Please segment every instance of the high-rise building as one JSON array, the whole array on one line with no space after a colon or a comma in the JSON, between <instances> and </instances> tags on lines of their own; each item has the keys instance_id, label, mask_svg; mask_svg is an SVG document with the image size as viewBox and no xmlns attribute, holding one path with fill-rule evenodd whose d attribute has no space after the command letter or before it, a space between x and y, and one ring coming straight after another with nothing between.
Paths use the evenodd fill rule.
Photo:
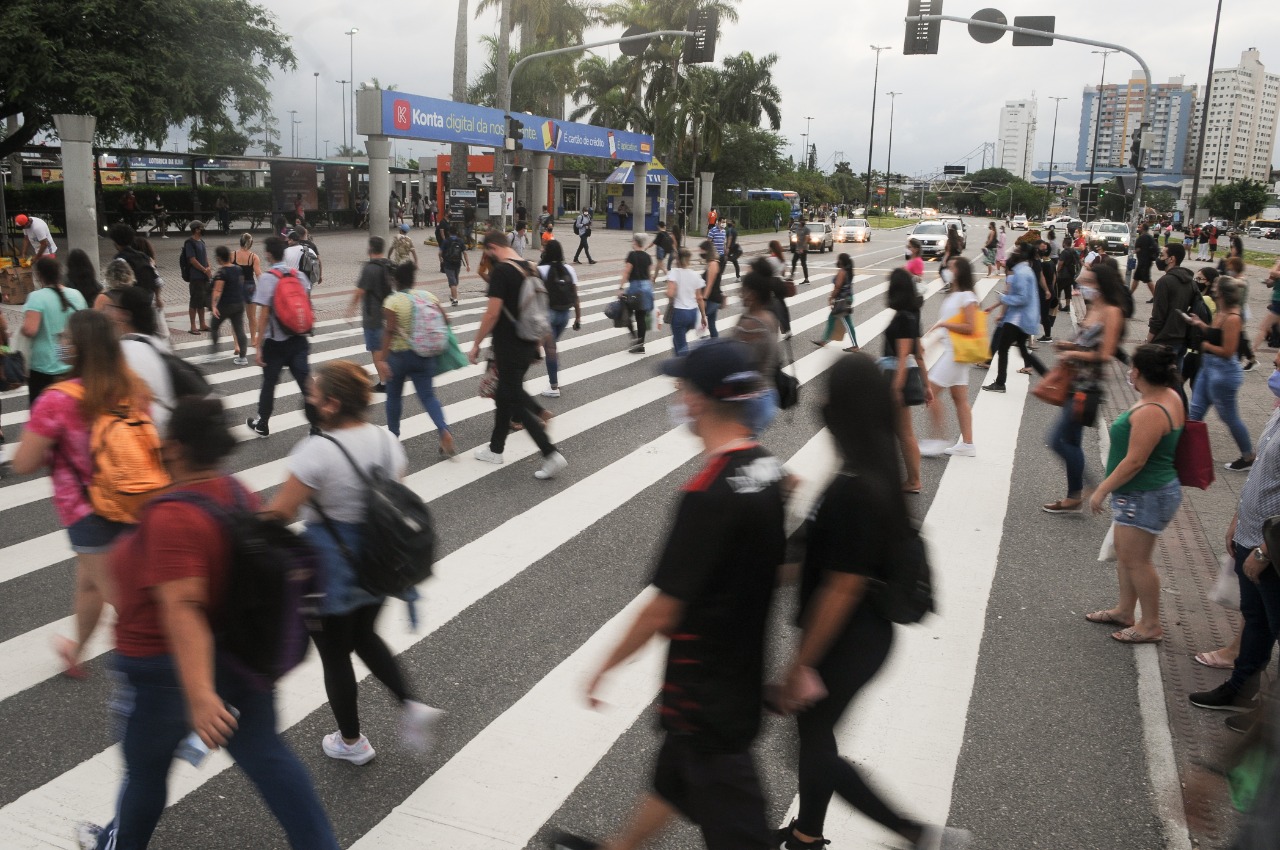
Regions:
<instances>
[{"instance_id":1,"label":"high-rise building","mask_svg":"<svg viewBox=\"0 0 1280 850\"><path fill-rule=\"evenodd\" d=\"M1128 83L1085 87L1083 96L1075 169L1088 171L1093 163L1095 136L1097 140L1096 169L1100 171L1129 170L1130 146L1134 134L1141 123L1146 80L1135 71ZM1154 101L1149 134L1150 143L1145 169L1153 173L1182 173L1187 170L1188 154L1194 141L1196 88L1185 85L1183 77L1173 77L1166 83L1153 84Z\"/></svg>"},{"instance_id":2,"label":"high-rise building","mask_svg":"<svg viewBox=\"0 0 1280 850\"><path fill-rule=\"evenodd\" d=\"M1217 69L1213 72L1209 95L1209 110L1200 175L1202 188L1241 179L1249 179L1267 182L1270 176L1277 131L1277 100L1280 93L1280 76L1266 73L1257 48L1244 50L1238 67ZM1190 163L1194 170L1194 157Z\"/></svg>"},{"instance_id":3,"label":"high-rise building","mask_svg":"<svg viewBox=\"0 0 1280 850\"><path fill-rule=\"evenodd\" d=\"M996 166L1004 169L1025 180L1029 178L1032 169L1036 127L1037 103L1034 96L1030 99L1007 101L1001 112L995 159Z\"/></svg>"}]
</instances>

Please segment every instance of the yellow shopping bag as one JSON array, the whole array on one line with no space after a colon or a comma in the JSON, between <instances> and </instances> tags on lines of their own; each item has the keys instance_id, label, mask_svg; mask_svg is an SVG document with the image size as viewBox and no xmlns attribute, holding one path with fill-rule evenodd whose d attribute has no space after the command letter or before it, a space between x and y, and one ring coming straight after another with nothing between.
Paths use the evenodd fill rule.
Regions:
<instances>
[{"instance_id":1,"label":"yellow shopping bag","mask_svg":"<svg viewBox=\"0 0 1280 850\"><path fill-rule=\"evenodd\" d=\"M990 357L990 344L987 337L987 315L979 306L975 312L972 333L964 334L948 330L953 349L954 361L958 363L979 363L987 361ZM963 321L963 313L959 313L947 320L948 323Z\"/></svg>"}]
</instances>

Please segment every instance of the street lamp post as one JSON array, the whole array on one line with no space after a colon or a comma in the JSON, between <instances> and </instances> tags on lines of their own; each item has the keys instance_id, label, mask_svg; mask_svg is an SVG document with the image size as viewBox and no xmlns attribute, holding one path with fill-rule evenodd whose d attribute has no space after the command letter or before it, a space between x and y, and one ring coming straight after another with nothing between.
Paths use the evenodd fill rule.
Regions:
<instances>
[{"instance_id":1,"label":"street lamp post","mask_svg":"<svg viewBox=\"0 0 1280 850\"><path fill-rule=\"evenodd\" d=\"M325 150L326 154L325 159L327 160L329 156L329 144L330 140L323 140L325 145Z\"/></svg>"},{"instance_id":2,"label":"street lamp post","mask_svg":"<svg viewBox=\"0 0 1280 850\"><path fill-rule=\"evenodd\" d=\"M296 126L299 122L296 118L297 110L287 110L291 117L291 143L290 154L293 158L297 156L297 139Z\"/></svg>"},{"instance_id":3,"label":"street lamp post","mask_svg":"<svg viewBox=\"0 0 1280 850\"><path fill-rule=\"evenodd\" d=\"M895 92L891 91L886 93L891 99L891 114L889 131L888 150L886 168L886 204L889 200L888 192L892 179L891 164L894 117L894 108L896 104L896 97L903 92Z\"/></svg>"},{"instance_id":4,"label":"street lamp post","mask_svg":"<svg viewBox=\"0 0 1280 850\"><path fill-rule=\"evenodd\" d=\"M867 196L866 205L868 214L870 213L873 187L872 170L872 161L874 146L875 113L878 84L878 65L881 52L890 48L886 46L880 46L870 45L871 49L876 52L875 69L873 77L873 97L871 110L870 133L867 173Z\"/></svg>"},{"instance_id":5,"label":"street lamp post","mask_svg":"<svg viewBox=\"0 0 1280 850\"><path fill-rule=\"evenodd\" d=\"M1049 173L1048 186L1044 209L1042 217L1042 221L1047 219L1050 201L1053 196L1053 182L1054 160L1056 145L1056 127L1058 119L1058 112L1061 101L1068 98L1064 97L1050 97L1055 103L1055 108L1053 128L1051 139L1051 154L1049 166Z\"/></svg>"},{"instance_id":6,"label":"street lamp post","mask_svg":"<svg viewBox=\"0 0 1280 850\"><path fill-rule=\"evenodd\" d=\"M354 35L360 31L357 27L353 27L349 30L343 33L349 37L349 78L351 87L350 140L348 150L349 156L353 156L354 150L354 119L355 103L354 94L355 90L354 73Z\"/></svg>"},{"instance_id":7,"label":"street lamp post","mask_svg":"<svg viewBox=\"0 0 1280 850\"><path fill-rule=\"evenodd\" d=\"M806 121L806 131L803 135L805 141L802 153L802 170L808 170L809 156L809 149L811 134L811 126L812 116L804 116Z\"/></svg>"},{"instance_id":8,"label":"street lamp post","mask_svg":"<svg viewBox=\"0 0 1280 850\"><path fill-rule=\"evenodd\" d=\"M350 84L350 80L339 80L337 81L342 87L342 124L341 128L343 133L343 148L347 147L347 132L346 105L347 101L346 86Z\"/></svg>"},{"instance_id":9,"label":"street lamp post","mask_svg":"<svg viewBox=\"0 0 1280 850\"><path fill-rule=\"evenodd\" d=\"M314 109L313 126L315 142L314 147L314 158L319 159L318 153L319 145L318 122L318 88L319 72L313 72L314 86L315 90L314 97Z\"/></svg>"},{"instance_id":10,"label":"street lamp post","mask_svg":"<svg viewBox=\"0 0 1280 850\"><path fill-rule=\"evenodd\" d=\"M1107 58L1110 54L1120 52L1112 49L1090 51L1093 53L1102 55L1103 59L1100 83L1096 94L1097 108L1091 160L1089 181L1091 196L1091 201L1088 207L1089 216L1086 220L1091 219L1097 207L1097 193L1094 184L1095 171L1098 152L1098 145L1102 112L1103 87L1105 83L1105 74ZM1144 97L1149 93L1144 93Z\"/></svg>"}]
</instances>

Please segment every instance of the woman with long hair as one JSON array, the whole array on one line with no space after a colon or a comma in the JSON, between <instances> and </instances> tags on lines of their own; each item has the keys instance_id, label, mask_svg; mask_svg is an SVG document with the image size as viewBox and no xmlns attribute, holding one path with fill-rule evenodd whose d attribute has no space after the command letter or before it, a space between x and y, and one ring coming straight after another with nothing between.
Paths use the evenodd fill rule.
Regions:
<instances>
[{"instance_id":1,"label":"woman with long hair","mask_svg":"<svg viewBox=\"0 0 1280 850\"><path fill-rule=\"evenodd\" d=\"M702 276L703 284L703 296L706 324L710 336L715 339L719 335L716 323L716 317L725 300L721 287L723 268L713 242L709 239L703 241L699 247L700 254L705 266Z\"/></svg>"},{"instance_id":2,"label":"woman with long hair","mask_svg":"<svg viewBox=\"0 0 1280 850\"><path fill-rule=\"evenodd\" d=\"M62 527L66 528L77 563L74 602L76 637L57 639L57 648L68 677L84 677L81 661L85 646L98 624L104 604L114 604L107 566L108 554L116 538L130 526L96 514L87 489L96 471L89 440L97 417L122 405L145 411L151 400L145 385L127 365L114 325L103 312L82 309L71 314L60 337L59 356L69 367L64 379L39 396L31 408L30 417L11 465L18 475L32 474L48 465L53 487L53 503Z\"/></svg>"},{"instance_id":3,"label":"woman with long hair","mask_svg":"<svg viewBox=\"0 0 1280 850\"><path fill-rule=\"evenodd\" d=\"M678 249L676 265L668 270L666 282L666 293L672 310L671 327L673 335L673 349L676 356L684 355L688 351L687 335L696 328L706 328L706 323L703 280L688 267L692 256L687 249Z\"/></svg>"},{"instance_id":4,"label":"woman with long hair","mask_svg":"<svg viewBox=\"0 0 1280 850\"><path fill-rule=\"evenodd\" d=\"M240 268L245 302L245 315L248 323L247 327L251 329L257 327L257 317L259 306L252 301L256 288L257 282L262 273L260 257L252 249L254 242L252 234L246 232L241 235L238 248L232 254L230 262ZM241 357L247 357L247 350L241 350Z\"/></svg>"},{"instance_id":5,"label":"woman with long hair","mask_svg":"<svg viewBox=\"0 0 1280 850\"><path fill-rule=\"evenodd\" d=\"M1249 430L1241 418L1237 403L1238 392L1243 381L1243 372L1237 355L1240 343L1244 339L1241 288L1234 279L1224 276L1217 279L1216 311L1211 325L1207 325L1195 315L1187 314L1186 323L1203 331L1200 369L1193 385L1193 393L1187 418L1202 422L1210 407L1214 408L1228 428L1241 454L1239 458L1224 465L1228 471L1247 471L1253 464L1255 456Z\"/></svg>"},{"instance_id":6,"label":"woman with long hair","mask_svg":"<svg viewBox=\"0 0 1280 850\"><path fill-rule=\"evenodd\" d=\"M59 341L71 315L87 308L87 303L80 292L64 285L61 267L55 257L45 256L34 262L33 277L40 287L28 296L24 306L23 321L19 332L30 340L30 361L28 365L28 390L29 404L33 405L46 388L67 376L73 367L59 356Z\"/></svg>"},{"instance_id":7,"label":"woman with long hair","mask_svg":"<svg viewBox=\"0 0 1280 850\"><path fill-rule=\"evenodd\" d=\"M69 251L66 261L65 277L67 286L80 292L87 304L93 304L103 288L97 277L93 264L86 252L79 248Z\"/></svg>"},{"instance_id":8,"label":"woman with long hair","mask_svg":"<svg viewBox=\"0 0 1280 850\"><path fill-rule=\"evenodd\" d=\"M318 627L311 633L323 666L326 693L340 729L324 738L321 746L328 757L362 765L374 758L375 751L362 731L357 703L357 681L350 657L354 653L402 705L402 733L407 744L420 751L428 749L430 728L441 713L414 699L398 663L374 627L386 597L373 595L360 587L352 561L358 558L363 537L365 480L375 468L399 481L407 470L407 458L399 440L367 420L371 391L364 369L349 361L328 361L314 371L305 393L317 412L321 434L307 437L291 452L287 462L288 476L266 510L283 521L292 522L301 512L305 527L303 537L319 550L326 590ZM413 590L405 598L417 598Z\"/></svg>"},{"instance_id":9,"label":"woman with long hair","mask_svg":"<svg viewBox=\"0 0 1280 850\"><path fill-rule=\"evenodd\" d=\"M1127 300L1126 289L1118 270L1100 263L1081 271L1077 282L1086 305L1086 313L1073 340L1056 342L1058 360L1073 364L1077 381L1094 382L1101 380L1104 368L1115 356L1124 334L1126 321L1124 306ZM1062 458L1066 468L1067 492L1065 497L1041 506L1046 513L1081 513L1083 506L1085 460L1082 443L1084 425L1075 418L1072 404L1064 404L1048 441L1052 450Z\"/></svg>"},{"instance_id":10,"label":"woman with long hair","mask_svg":"<svg viewBox=\"0 0 1280 850\"><path fill-rule=\"evenodd\" d=\"M167 341L170 337L170 331L164 311L165 306L162 294L164 279L159 273L156 261L156 255L154 247L149 239L140 235L135 238L133 245L134 249L145 255L156 272L155 279L155 289L153 295L157 326L156 336Z\"/></svg>"},{"instance_id":11,"label":"woman with long hair","mask_svg":"<svg viewBox=\"0 0 1280 850\"><path fill-rule=\"evenodd\" d=\"M801 571L797 622L803 630L798 649L787 670L779 707L795 713L800 742L798 771L799 807L798 817L775 834L774 845L790 850L821 850L826 812L833 793L916 848L961 848L970 840L967 831L928 825L902 815L876 794L855 765L840 756L834 731L850 703L885 663L894 640L894 624L880 612L874 587L889 577L902 552L901 544L914 534L901 485L897 459L895 409L889 380L871 358L858 354L839 360L829 371L822 417L841 455L841 467L803 529L806 548Z\"/></svg>"},{"instance_id":12,"label":"woman with long hair","mask_svg":"<svg viewBox=\"0 0 1280 850\"><path fill-rule=\"evenodd\" d=\"M963 257L963 249L958 229L955 224L949 225L944 249L939 261L939 276L943 282L942 292L947 293L951 292L953 275L952 271L951 260Z\"/></svg>"},{"instance_id":13,"label":"woman with long hair","mask_svg":"<svg viewBox=\"0 0 1280 850\"><path fill-rule=\"evenodd\" d=\"M1007 239L1007 235L1005 225L1000 225L998 229L998 233L996 245L996 269L998 273L1005 269L1008 254L1006 249Z\"/></svg>"},{"instance_id":14,"label":"woman with long hair","mask_svg":"<svg viewBox=\"0 0 1280 850\"><path fill-rule=\"evenodd\" d=\"M772 276L771 283L774 310L784 339L791 339L791 318L786 299L788 295L788 284L784 279L786 264L782 244L777 239L769 242L766 258L770 264ZM791 291L794 292L794 283L791 283Z\"/></svg>"},{"instance_id":15,"label":"woman with long hair","mask_svg":"<svg viewBox=\"0 0 1280 850\"><path fill-rule=\"evenodd\" d=\"M903 490L908 493L919 493L922 486L920 449L914 430L912 407L922 404L931 405L935 401L929 381L921 335L920 312L923 301L917 290L914 275L906 268L897 268L890 273L886 298L888 308L895 312L884 334L884 349L880 366L889 373L893 397L897 405L897 433L906 474ZM919 398L906 396L907 384L912 369L916 370L921 393Z\"/></svg>"},{"instance_id":16,"label":"woman with long hair","mask_svg":"<svg viewBox=\"0 0 1280 850\"><path fill-rule=\"evenodd\" d=\"M997 361L997 373L994 382L983 387L986 391L1005 392L1009 349L1016 345L1024 361L1023 374L1033 370L1042 377L1047 371L1041 361L1028 349L1032 336L1040 326L1040 305L1042 294L1035 258L1035 247L1029 243L1024 243L1013 254L1009 273L1006 279L1006 291L1000 295L1000 304L1005 310L1002 322L993 342L994 353Z\"/></svg>"},{"instance_id":17,"label":"woman with long hair","mask_svg":"<svg viewBox=\"0 0 1280 850\"><path fill-rule=\"evenodd\" d=\"M828 298L830 310L823 336L820 341L813 341L816 346L823 347L833 338L838 321L843 321L848 333L850 344L844 351L853 352L859 349L854 325L852 321L854 295L853 290L854 266L852 258L846 253L841 253L837 259L832 291Z\"/></svg>"},{"instance_id":18,"label":"woman with long hair","mask_svg":"<svg viewBox=\"0 0 1280 850\"><path fill-rule=\"evenodd\" d=\"M925 334L941 329L949 332L940 336L942 353L928 374L935 397L940 396L944 390L949 393L955 408L960 431L960 439L952 446L943 438L944 428L942 405L937 397L929 409L932 428L931 439L921 443L921 455L933 457L943 454L969 456L975 455L972 428L972 414L968 396L969 370L967 364L956 363L949 331L971 335L976 325L979 300L975 292L975 283L971 264L963 256L950 260L950 271L952 275L952 291L942 303L940 318Z\"/></svg>"},{"instance_id":19,"label":"woman with long hair","mask_svg":"<svg viewBox=\"0 0 1280 850\"><path fill-rule=\"evenodd\" d=\"M1113 421L1110 430L1110 448L1106 468L1107 476L1090 497L1089 506L1094 515L1104 512L1104 500L1110 495L1120 597L1114 606L1085 615L1090 622L1121 627L1111 637L1123 643L1155 643L1164 639L1160 618L1160 580L1151 558L1157 537L1174 517L1183 497L1173 461L1185 424L1184 406L1177 390L1180 384L1176 351L1166 346L1144 343L1134 352L1129 378L1140 396L1137 402Z\"/></svg>"},{"instance_id":20,"label":"woman with long hair","mask_svg":"<svg viewBox=\"0 0 1280 850\"><path fill-rule=\"evenodd\" d=\"M553 238L544 243L538 271L543 279L554 284L549 290L549 318L552 331L551 337L544 342L544 354L549 382L549 388L541 393L544 397L557 398L561 395L558 380L559 366L557 343L564 330L568 328L571 308L574 315L573 330L578 331L581 326L581 311L576 271L566 263L562 244Z\"/></svg>"},{"instance_id":21,"label":"woman with long hair","mask_svg":"<svg viewBox=\"0 0 1280 850\"><path fill-rule=\"evenodd\" d=\"M749 416L752 433L757 436L770 425L779 410L779 399L776 387L776 373L781 365L778 338L778 323L772 304L771 267L766 258L756 258L742 282L741 297L743 310L738 323L729 335L749 345L752 351L753 366L760 374L764 388L757 398L747 402L752 411Z\"/></svg>"}]
</instances>

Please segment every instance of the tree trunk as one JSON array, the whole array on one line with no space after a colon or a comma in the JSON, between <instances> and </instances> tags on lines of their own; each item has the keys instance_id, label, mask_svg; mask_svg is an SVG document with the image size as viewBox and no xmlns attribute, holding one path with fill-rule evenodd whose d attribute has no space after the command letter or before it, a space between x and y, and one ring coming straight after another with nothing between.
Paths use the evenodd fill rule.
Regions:
<instances>
[{"instance_id":1,"label":"tree trunk","mask_svg":"<svg viewBox=\"0 0 1280 850\"><path fill-rule=\"evenodd\" d=\"M466 102L467 84L468 16L469 15L468 0L458 0L458 18L455 39L453 81L453 101ZM464 144L451 144L451 167L449 179L450 188L465 188L467 184L468 169L467 162L468 146ZM441 214L446 214L448 199L445 198L446 209L441 210Z\"/></svg>"}]
</instances>

